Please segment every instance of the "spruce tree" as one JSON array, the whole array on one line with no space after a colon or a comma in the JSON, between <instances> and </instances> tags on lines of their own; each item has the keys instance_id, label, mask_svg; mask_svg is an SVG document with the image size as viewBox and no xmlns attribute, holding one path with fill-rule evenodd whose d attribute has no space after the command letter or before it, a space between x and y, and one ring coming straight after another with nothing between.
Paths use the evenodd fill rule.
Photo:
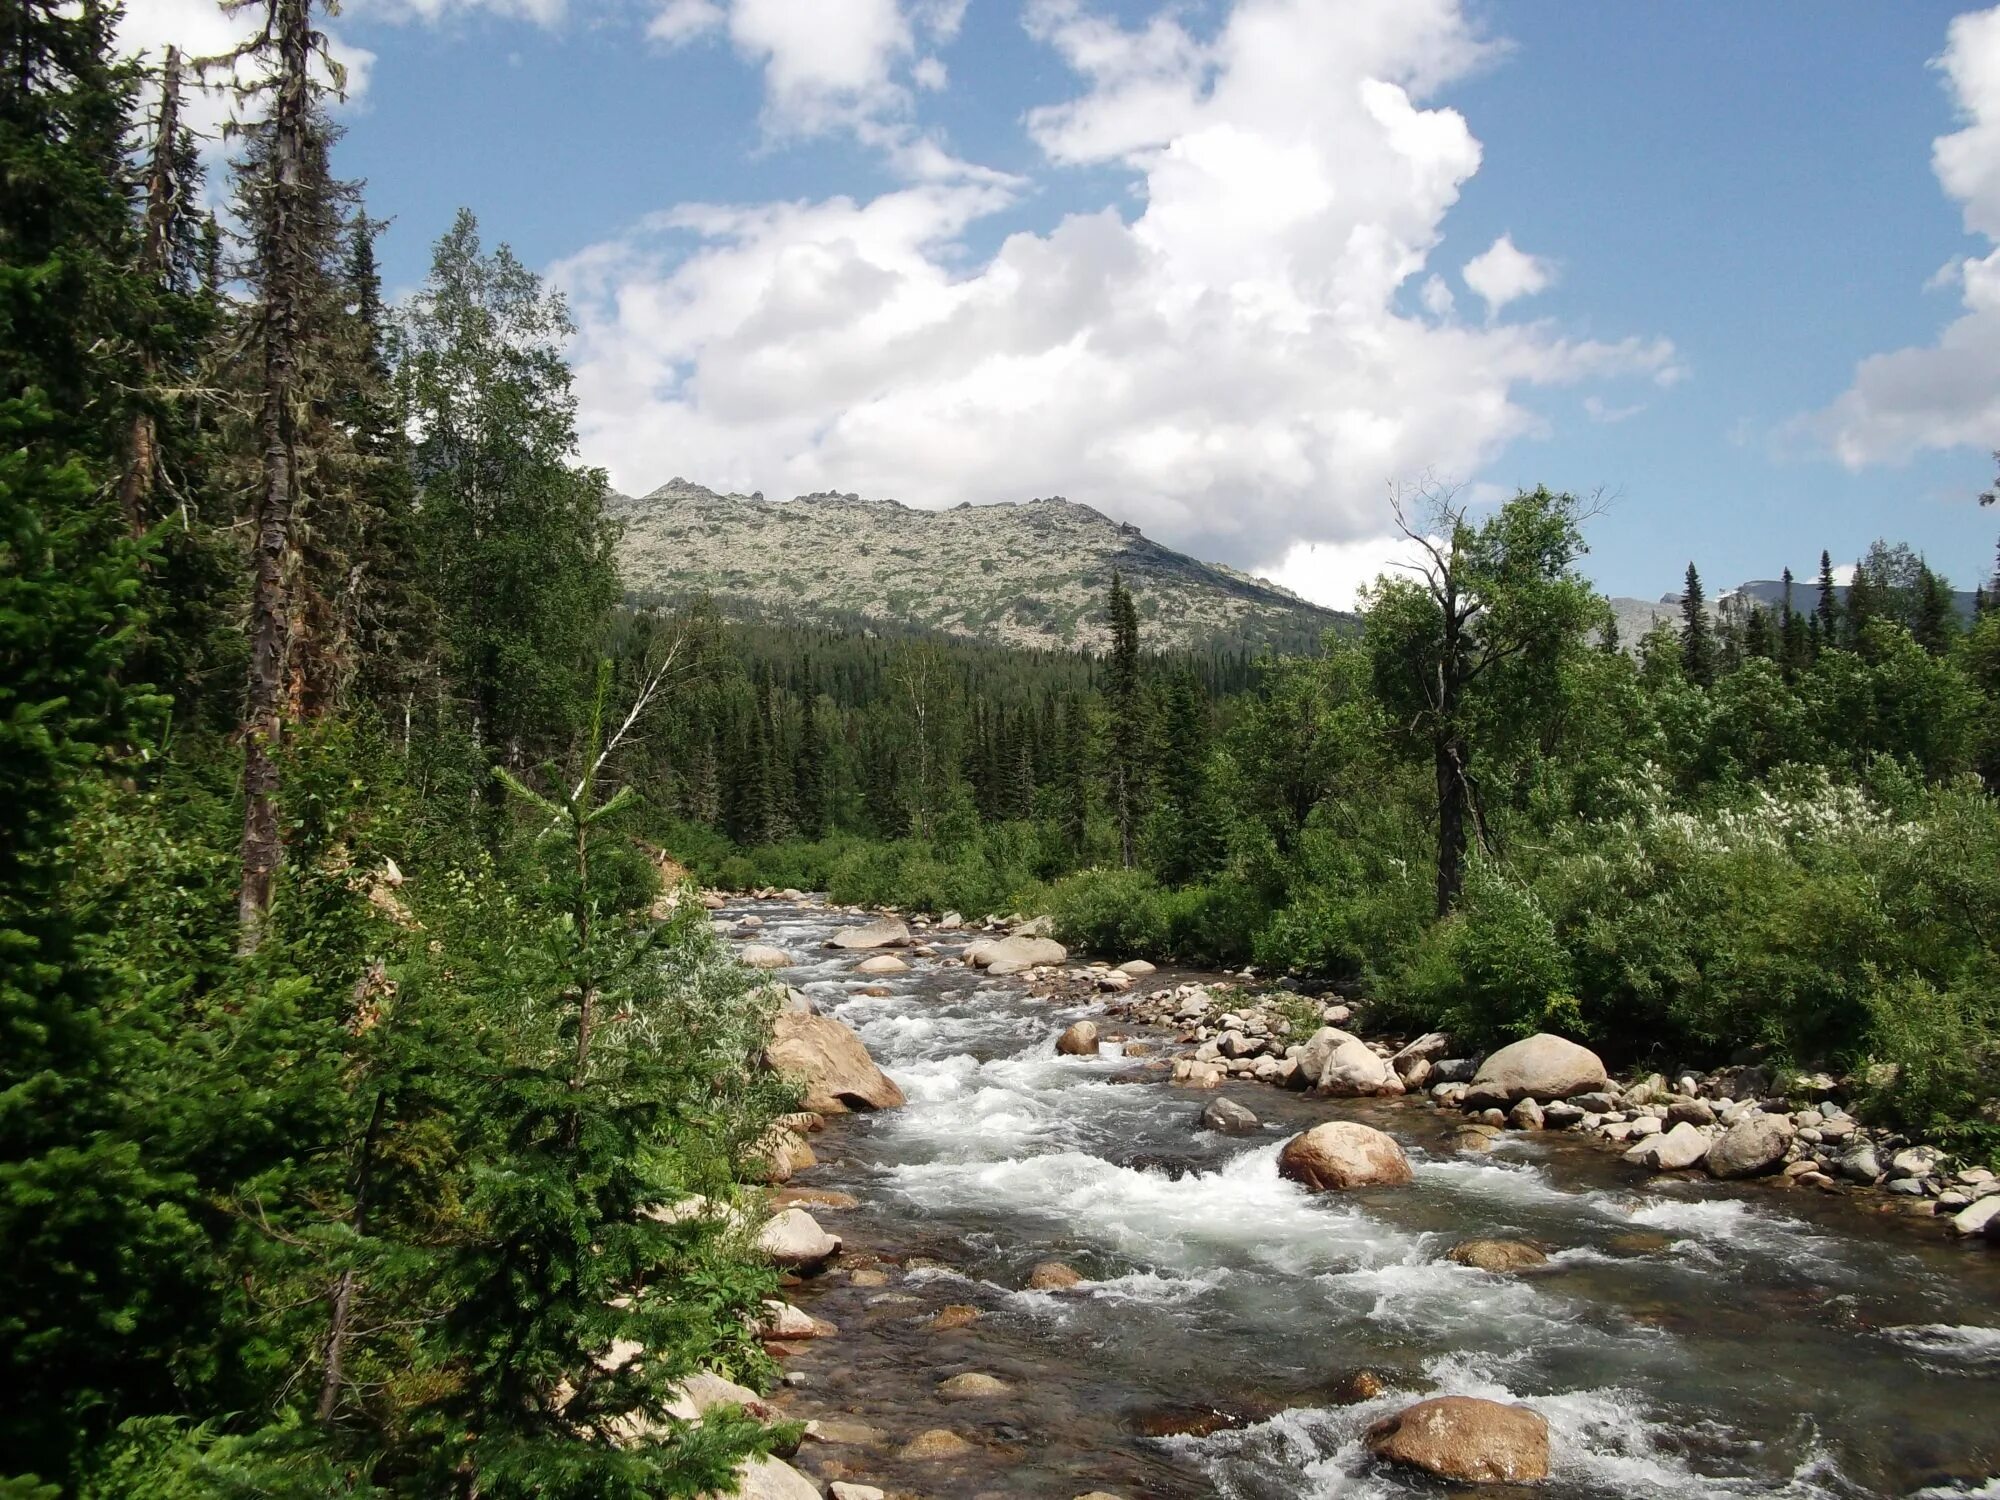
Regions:
<instances>
[{"instance_id":1,"label":"spruce tree","mask_svg":"<svg viewBox=\"0 0 2000 1500\"><path fill-rule=\"evenodd\" d=\"M1701 582L1695 564L1689 562L1681 604L1682 616L1682 665L1688 680L1705 687L1713 684L1716 668L1716 648Z\"/></svg>"},{"instance_id":2,"label":"spruce tree","mask_svg":"<svg viewBox=\"0 0 2000 1500\"><path fill-rule=\"evenodd\" d=\"M1063 703L1058 718L1058 735L1055 763L1056 819L1065 844L1073 859L1081 857L1087 848L1092 774L1089 729L1085 705L1073 695Z\"/></svg>"},{"instance_id":3,"label":"spruce tree","mask_svg":"<svg viewBox=\"0 0 2000 1500\"><path fill-rule=\"evenodd\" d=\"M1802 670L1809 660L1809 648L1804 618L1794 605L1794 579L1788 566L1783 573L1783 591L1779 629L1779 654L1781 664L1788 678Z\"/></svg>"},{"instance_id":4,"label":"spruce tree","mask_svg":"<svg viewBox=\"0 0 2000 1500\"><path fill-rule=\"evenodd\" d=\"M1110 743L1107 769L1110 779L1111 804L1118 826L1122 863L1129 869L1135 862L1135 835L1138 816L1144 735L1139 664L1139 630L1136 606L1119 573L1113 570L1107 602L1111 646L1106 661L1106 698L1110 721Z\"/></svg>"},{"instance_id":5,"label":"spruce tree","mask_svg":"<svg viewBox=\"0 0 2000 1500\"><path fill-rule=\"evenodd\" d=\"M793 772L793 799L798 832L814 840L824 835L828 825L827 779L827 753L816 695L807 694L801 706L799 734Z\"/></svg>"},{"instance_id":6,"label":"spruce tree","mask_svg":"<svg viewBox=\"0 0 2000 1500\"><path fill-rule=\"evenodd\" d=\"M1817 585L1817 600L1815 616L1818 627L1818 639L1822 649L1834 647L1840 639L1841 612L1829 551L1822 550Z\"/></svg>"},{"instance_id":7,"label":"spruce tree","mask_svg":"<svg viewBox=\"0 0 2000 1500\"><path fill-rule=\"evenodd\" d=\"M1742 653L1747 658L1774 659L1778 652L1778 637L1773 630L1769 615L1761 604L1753 604L1744 626L1742 640Z\"/></svg>"},{"instance_id":8,"label":"spruce tree","mask_svg":"<svg viewBox=\"0 0 2000 1500\"><path fill-rule=\"evenodd\" d=\"M1868 624L1880 614L1883 602L1881 590L1865 559L1856 562L1842 615L1843 644L1849 649L1858 651L1864 646Z\"/></svg>"},{"instance_id":9,"label":"spruce tree","mask_svg":"<svg viewBox=\"0 0 2000 1500\"><path fill-rule=\"evenodd\" d=\"M263 75L237 88L240 96L262 100L267 115L252 135L253 149L239 171L242 213L252 235L258 362L258 444L262 459L251 528L250 662L241 726L244 812L238 916L243 948L253 951L261 940L282 855L279 807L280 749L285 723L300 707L295 675L297 603L292 591L302 461L300 418L308 399L307 343L314 331L308 319L325 304L321 260L336 212L331 203L316 62L342 76L311 20L311 0L251 0L263 21L260 33L222 62L261 64Z\"/></svg>"},{"instance_id":10,"label":"spruce tree","mask_svg":"<svg viewBox=\"0 0 2000 1500\"><path fill-rule=\"evenodd\" d=\"M1933 656L1947 655L1958 633L1956 609L1949 581L1932 571L1926 563L1919 567L1917 586L1916 615L1912 635Z\"/></svg>"}]
</instances>

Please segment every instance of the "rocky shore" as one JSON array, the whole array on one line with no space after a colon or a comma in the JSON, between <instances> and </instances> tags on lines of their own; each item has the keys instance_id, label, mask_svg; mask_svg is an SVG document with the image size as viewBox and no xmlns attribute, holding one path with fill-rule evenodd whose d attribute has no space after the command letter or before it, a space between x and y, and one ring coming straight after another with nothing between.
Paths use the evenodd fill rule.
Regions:
<instances>
[{"instance_id":1,"label":"rocky shore","mask_svg":"<svg viewBox=\"0 0 2000 1500\"><path fill-rule=\"evenodd\" d=\"M1648 1074L1618 1083L1591 1051L1552 1035L1533 1036L1486 1055L1464 1055L1447 1033L1366 1039L1346 1027L1358 1025L1356 1007L1344 1003L1319 1006L1283 992L1259 995L1225 982L1179 984L1111 1003L1106 1012L1115 1019L1171 1029L1182 1054L1170 1062L1172 1082L1192 1089L1214 1088L1227 1079L1249 1080L1336 1097L1411 1097L1466 1116L1458 1132L1462 1149L1481 1150L1509 1130L1559 1130L1581 1133L1617 1150L1633 1165L1660 1172L1704 1171L1718 1180L1771 1179L1774 1184L1857 1194L1879 1189L1876 1204L1944 1218L1955 1235L2000 1244L2000 1177L1983 1165L1957 1162L1944 1150L1864 1125L1844 1106L1857 1084L1820 1073L1787 1076L1760 1065ZM1320 1023L1303 1036L1299 1017L1308 1014Z\"/></svg>"}]
</instances>

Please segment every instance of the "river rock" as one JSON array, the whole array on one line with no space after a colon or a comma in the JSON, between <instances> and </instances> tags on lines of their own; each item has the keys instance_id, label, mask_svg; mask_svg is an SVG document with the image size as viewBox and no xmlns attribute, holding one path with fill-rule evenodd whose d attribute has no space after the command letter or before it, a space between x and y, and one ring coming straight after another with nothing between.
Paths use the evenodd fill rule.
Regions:
<instances>
[{"instance_id":1,"label":"river rock","mask_svg":"<svg viewBox=\"0 0 2000 1500\"><path fill-rule=\"evenodd\" d=\"M1118 965L1117 971L1134 978L1144 977L1156 973L1156 965L1142 959L1133 959Z\"/></svg>"},{"instance_id":2,"label":"river rock","mask_svg":"<svg viewBox=\"0 0 2000 1500\"><path fill-rule=\"evenodd\" d=\"M1955 1214L1950 1221L1954 1233L1967 1237L1987 1233L1996 1222L2000 1222L2000 1195L1990 1195L1976 1200Z\"/></svg>"},{"instance_id":3,"label":"river rock","mask_svg":"<svg viewBox=\"0 0 2000 1500\"><path fill-rule=\"evenodd\" d=\"M829 1487L830 1500L886 1500L886 1492L878 1487L835 1480Z\"/></svg>"},{"instance_id":4,"label":"river rock","mask_svg":"<svg viewBox=\"0 0 2000 1500\"><path fill-rule=\"evenodd\" d=\"M758 1250L775 1264L794 1269L807 1269L819 1266L838 1253L842 1243L840 1238L827 1233L804 1209L788 1208L773 1216L759 1232L756 1243Z\"/></svg>"},{"instance_id":5,"label":"river rock","mask_svg":"<svg viewBox=\"0 0 2000 1500\"><path fill-rule=\"evenodd\" d=\"M936 1428L920 1433L900 1450L898 1456L906 1461L925 1461L958 1457L972 1451L972 1445L950 1429Z\"/></svg>"},{"instance_id":6,"label":"river rock","mask_svg":"<svg viewBox=\"0 0 2000 1500\"><path fill-rule=\"evenodd\" d=\"M1244 1105L1230 1099L1218 1099L1209 1103L1201 1112L1198 1124L1202 1128L1225 1133L1238 1133L1257 1130L1261 1124L1258 1117Z\"/></svg>"},{"instance_id":7,"label":"river rock","mask_svg":"<svg viewBox=\"0 0 2000 1500\"><path fill-rule=\"evenodd\" d=\"M1399 1096L1405 1092L1404 1084L1386 1060L1357 1039L1339 1043L1329 1054L1318 1076L1316 1092L1335 1097L1366 1097Z\"/></svg>"},{"instance_id":8,"label":"river rock","mask_svg":"<svg viewBox=\"0 0 2000 1500\"><path fill-rule=\"evenodd\" d=\"M934 1332L951 1331L969 1326L982 1316L977 1308L963 1304L952 1304L941 1308L927 1326Z\"/></svg>"},{"instance_id":9,"label":"river rock","mask_svg":"<svg viewBox=\"0 0 2000 1500\"><path fill-rule=\"evenodd\" d=\"M1934 1174L1943 1154L1933 1147L1918 1146L1896 1151L1887 1166L1892 1176L1922 1179Z\"/></svg>"},{"instance_id":10,"label":"river rock","mask_svg":"<svg viewBox=\"0 0 2000 1500\"><path fill-rule=\"evenodd\" d=\"M801 1206L815 1207L833 1211L851 1210L860 1207L860 1200L852 1194L830 1189L789 1187L774 1195L773 1200L778 1207Z\"/></svg>"},{"instance_id":11,"label":"river rock","mask_svg":"<svg viewBox=\"0 0 2000 1500\"><path fill-rule=\"evenodd\" d=\"M818 1486L784 1461L767 1455L761 1455L744 1461L737 1469L738 1484L733 1493L734 1500L822 1500Z\"/></svg>"},{"instance_id":12,"label":"river rock","mask_svg":"<svg viewBox=\"0 0 2000 1500\"><path fill-rule=\"evenodd\" d=\"M1565 1099L1603 1088L1609 1079L1602 1061L1594 1052L1564 1038L1543 1032L1502 1048L1487 1057L1470 1084L1466 1101L1475 1107L1491 1105L1507 1107L1528 1096L1540 1100Z\"/></svg>"},{"instance_id":13,"label":"river rock","mask_svg":"<svg viewBox=\"0 0 2000 1500\"><path fill-rule=\"evenodd\" d=\"M767 1067L802 1084L804 1108L823 1114L901 1107L906 1099L899 1087L875 1064L858 1035L835 1017L782 1013L775 1018L764 1056Z\"/></svg>"},{"instance_id":14,"label":"river rock","mask_svg":"<svg viewBox=\"0 0 2000 1500\"><path fill-rule=\"evenodd\" d=\"M859 963L854 971L864 975L880 975L904 973L909 971L910 965L901 958L888 954L877 954Z\"/></svg>"},{"instance_id":15,"label":"river rock","mask_svg":"<svg viewBox=\"0 0 2000 1500\"><path fill-rule=\"evenodd\" d=\"M1462 1396L1448 1396L1427 1400L1372 1425L1366 1433L1366 1444L1375 1457L1426 1471L1446 1480L1464 1483L1517 1483L1541 1480L1548 1476L1549 1442L1547 1422L1527 1407Z\"/></svg>"},{"instance_id":16,"label":"river rock","mask_svg":"<svg viewBox=\"0 0 2000 1500\"><path fill-rule=\"evenodd\" d=\"M1694 1124L1684 1122L1663 1133L1647 1137L1625 1153L1625 1161L1663 1171L1680 1170L1693 1166L1708 1154L1710 1143L1708 1136Z\"/></svg>"},{"instance_id":17,"label":"river rock","mask_svg":"<svg viewBox=\"0 0 2000 1500\"><path fill-rule=\"evenodd\" d=\"M1419 1061L1434 1063L1448 1056L1453 1046L1453 1039L1449 1034L1435 1031L1421 1035L1394 1053L1389 1060L1400 1074L1405 1070L1405 1065Z\"/></svg>"},{"instance_id":18,"label":"river rock","mask_svg":"<svg viewBox=\"0 0 2000 1500\"><path fill-rule=\"evenodd\" d=\"M774 970L790 967L796 962L792 954L771 945L754 943L744 945L737 953L739 961L752 968L763 970Z\"/></svg>"},{"instance_id":19,"label":"river rock","mask_svg":"<svg viewBox=\"0 0 2000 1500\"><path fill-rule=\"evenodd\" d=\"M1093 1021L1081 1020L1072 1024L1063 1031L1056 1043L1057 1052L1064 1055L1079 1056L1097 1055L1099 1048L1098 1028Z\"/></svg>"},{"instance_id":20,"label":"river rock","mask_svg":"<svg viewBox=\"0 0 2000 1500\"><path fill-rule=\"evenodd\" d=\"M1041 1291L1062 1290L1075 1287L1084 1281L1083 1275L1061 1261L1047 1261L1039 1263L1033 1267L1026 1282L1027 1289Z\"/></svg>"},{"instance_id":21,"label":"river rock","mask_svg":"<svg viewBox=\"0 0 2000 1500\"><path fill-rule=\"evenodd\" d=\"M775 1299L766 1299L763 1304L764 1316L759 1330L763 1337L790 1340L836 1337L839 1329L832 1322L814 1317L794 1305Z\"/></svg>"},{"instance_id":22,"label":"river rock","mask_svg":"<svg viewBox=\"0 0 2000 1500\"><path fill-rule=\"evenodd\" d=\"M986 940L970 945L964 952L965 963L997 976L1019 973L1035 967L1062 965L1067 959L1067 951L1061 944L1045 938L1011 936L997 940Z\"/></svg>"},{"instance_id":23,"label":"river rock","mask_svg":"<svg viewBox=\"0 0 2000 1500\"><path fill-rule=\"evenodd\" d=\"M1297 1056L1300 1074L1309 1086L1317 1083L1329 1059L1337 1048L1350 1042L1360 1044L1360 1039L1352 1034L1333 1026L1324 1026L1313 1033L1302 1046Z\"/></svg>"},{"instance_id":24,"label":"river rock","mask_svg":"<svg viewBox=\"0 0 2000 1500\"><path fill-rule=\"evenodd\" d=\"M1455 1263L1488 1272L1505 1273L1546 1266L1548 1262L1546 1254L1534 1246L1518 1241L1490 1239L1474 1239L1459 1243L1447 1252L1447 1257Z\"/></svg>"},{"instance_id":25,"label":"river rock","mask_svg":"<svg viewBox=\"0 0 2000 1500\"><path fill-rule=\"evenodd\" d=\"M1715 1119L1715 1113L1711 1105L1705 1100L1695 1098L1675 1101L1668 1106L1667 1121L1672 1126L1688 1125L1701 1126L1712 1124Z\"/></svg>"},{"instance_id":26,"label":"river rock","mask_svg":"<svg viewBox=\"0 0 2000 1500\"><path fill-rule=\"evenodd\" d=\"M909 926L899 918L885 916L862 926L843 929L827 940L825 946L832 949L861 950L910 946L913 941Z\"/></svg>"},{"instance_id":27,"label":"river rock","mask_svg":"<svg viewBox=\"0 0 2000 1500\"><path fill-rule=\"evenodd\" d=\"M1877 1153L1871 1144L1862 1143L1844 1154L1836 1162L1836 1170L1842 1178L1870 1187L1882 1178L1883 1170Z\"/></svg>"},{"instance_id":28,"label":"river rock","mask_svg":"<svg viewBox=\"0 0 2000 1500\"><path fill-rule=\"evenodd\" d=\"M1545 1116L1541 1105L1530 1096L1519 1101L1508 1111L1508 1123L1515 1128L1523 1130L1539 1130L1545 1127Z\"/></svg>"},{"instance_id":29,"label":"river rock","mask_svg":"<svg viewBox=\"0 0 2000 1500\"><path fill-rule=\"evenodd\" d=\"M1415 1179L1407 1157L1395 1139L1374 1128L1351 1121L1332 1121L1320 1124L1286 1142L1278 1159L1279 1174L1314 1191L1344 1190L1364 1187L1408 1185Z\"/></svg>"},{"instance_id":30,"label":"river rock","mask_svg":"<svg viewBox=\"0 0 2000 1500\"><path fill-rule=\"evenodd\" d=\"M1710 1145L1706 1155L1706 1168L1715 1177L1725 1179L1743 1178L1769 1172L1781 1165L1795 1131L1788 1118L1759 1111L1745 1115Z\"/></svg>"},{"instance_id":31,"label":"river rock","mask_svg":"<svg viewBox=\"0 0 2000 1500\"><path fill-rule=\"evenodd\" d=\"M937 1388L939 1396L948 1401L989 1399L1010 1394L1013 1388L1005 1381L991 1375L979 1372L965 1372L942 1381Z\"/></svg>"},{"instance_id":32,"label":"river rock","mask_svg":"<svg viewBox=\"0 0 2000 1500\"><path fill-rule=\"evenodd\" d=\"M817 1164L816 1156L802 1133L775 1125L749 1148L746 1154L752 1167L760 1170L761 1180L772 1185L783 1185L796 1173Z\"/></svg>"}]
</instances>

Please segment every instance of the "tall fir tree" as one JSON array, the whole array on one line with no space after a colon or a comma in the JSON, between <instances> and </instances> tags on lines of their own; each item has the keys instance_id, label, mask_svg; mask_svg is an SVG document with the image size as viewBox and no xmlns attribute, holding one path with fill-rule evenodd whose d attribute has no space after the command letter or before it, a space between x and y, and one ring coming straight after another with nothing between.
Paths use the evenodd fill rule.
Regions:
<instances>
[{"instance_id":1,"label":"tall fir tree","mask_svg":"<svg viewBox=\"0 0 2000 1500\"><path fill-rule=\"evenodd\" d=\"M1822 649L1831 648L1840 641L1842 616L1830 553L1823 548L1817 580L1817 595L1815 617L1818 627L1818 639Z\"/></svg>"},{"instance_id":2,"label":"tall fir tree","mask_svg":"<svg viewBox=\"0 0 2000 1500\"><path fill-rule=\"evenodd\" d=\"M1682 669L1690 681L1705 687L1714 684L1717 665L1717 648L1701 582L1695 564L1689 562L1681 601L1682 623Z\"/></svg>"}]
</instances>

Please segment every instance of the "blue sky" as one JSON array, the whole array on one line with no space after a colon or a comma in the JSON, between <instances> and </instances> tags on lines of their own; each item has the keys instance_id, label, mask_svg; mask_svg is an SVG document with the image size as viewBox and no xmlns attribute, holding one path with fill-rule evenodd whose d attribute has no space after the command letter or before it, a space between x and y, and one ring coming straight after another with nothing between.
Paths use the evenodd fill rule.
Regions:
<instances>
[{"instance_id":1,"label":"blue sky","mask_svg":"<svg viewBox=\"0 0 2000 1500\"><path fill-rule=\"evenodd\" d=\"M2000 514L1976 507L2000 433L2000 13L1920 0L1625 6L1521 0L1215 0L1179 5L1042 0L353 0L332 27L360 67L339 162L393 227L382 248L391 285L408 288L459 204L572 294L586 455L638 492L674 476L779 495L830 488L938 505L1064 492L1181 545L1341 602L1395 550L1387 495L1432 475L1482 500L1533 483L1615 497L1591 529L1590 573L1611 593L1659 595L1692 557L1715 585L1855 556L1876 535L1908 540L1967 587L1990 566ZM135 44L213 32L207 0L130 0Z\"/></svg>"}]
</instances>

